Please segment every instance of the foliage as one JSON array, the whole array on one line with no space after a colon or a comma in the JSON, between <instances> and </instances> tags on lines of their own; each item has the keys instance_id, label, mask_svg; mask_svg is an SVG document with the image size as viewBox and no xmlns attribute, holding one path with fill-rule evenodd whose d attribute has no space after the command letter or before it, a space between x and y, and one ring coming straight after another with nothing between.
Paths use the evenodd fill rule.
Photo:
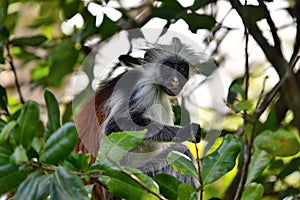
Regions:
<instances>
[{"instance_id":1,"label":"foliage","mask_svg":"<svg viewBox=\"0 0 300 200\"><path fill-rule=\"evenodd\" d=\"M237 12L245 27L245 38L252 36L262 50L268 60L279 76L279 82L268 91L265 87L265 79L259 82L262 89L255 98L249 98L249 90L255 78L245 66L245 75L234 80L229 89L226 103L231 110L226 117L236 116L242 124L233 120L232 124L237 124L238 128L234 130L224 127L217 143L210 149L210 153L199 159L197 165L178 152L172 152L166 157L171 166L181 173L199 178L201 185L196 188L181 182L169 174L159 174L152 179L136 169L118 165L119 161L144 140L146 131L121 133L115 133L101 140L99 156L94 164L90 166L91 155L73 152L78 136L71 114L72 103L59 101L46 87L57 89L63 88L70 74L78 69L83 60L91 50L86 45L91 38L98 38L101 42L124 29L140 28L155 17L167 20L163 28L167 29L178 20L184 20L193 34L204 29L211 34L203 41L208 47L212 42L216 48L211 52L220 57L217 64L222 64L222 55L219 55L219 45L232 28L222 26L223 20L217 20L215 8L219 0L197 0L191 5L185 7L175 0L163 0L159 2L142 4L135 7L110 7L110 0L89 2L114 10L122 15L119 19L115 20L106 13L95 15L88 10L88 5L84 1L76 0L43 1L37 0L0 0L0 74L12 70L15 79L14 86L19 96L19 102L14 96L11 88L0 85L0 194L15 199L85 199L91 199L91 186L82 182L91 184L100 183L112 193L125 199L197 199L204 194L204 199L215 197L226 199L274 199L299 196L300 192L299 177L300 155L299 133L300 125L300 95L299 72L295 67L300 45L300 6L298 1L287 1L289 6L285 8L287 15L294 19L297 29L292 56L287 59L283 53L282 42L278 36L279 28L275 26L267 6L271 1L258 0L258 5L243 5L239 0L229 0L230 6ZM45 105L23 97L24 86L28 92L40 87L45 89L44 96ZM73 19L78 13L83 19L82 26L74 25L67 31L61 31L60 27L68 20ZM16 72L21 69L28 69L30 76L27 83L20 82ZM128 55L121 55L119 61L128 65L141 62ZM271 30L267 33L257 25L264 20ZM221 29L225 32L225 37L218 38ZM132 13L142 13L140 19ZM102 23L96 24L102 15ZM271 35L271 40L264 35ZM229 175L230 181L226 182ZM247 48L247 38L245 42Z\"/></svg>"}]
</instances>

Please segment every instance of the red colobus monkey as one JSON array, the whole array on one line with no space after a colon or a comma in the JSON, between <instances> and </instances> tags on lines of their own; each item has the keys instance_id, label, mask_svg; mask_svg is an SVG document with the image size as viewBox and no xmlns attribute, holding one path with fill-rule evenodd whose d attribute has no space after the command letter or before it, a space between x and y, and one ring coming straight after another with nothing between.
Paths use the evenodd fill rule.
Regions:
<instances>
[{"instance_id":1,"label":"red colobus monkey","mask_svg":"<svg viewBox=\"0 0 300 200\"><path fill-rule=\"evenodd\" d=\"M134 131L147 129L146 137L143 143L136 149L132 152L134 158L127 156L121 164L130 165L138 168L151 177L158 173L164 172L172 175L180 180L193 186L198 185L197 179L189 176L183 175L177 172L169 165L165 159L169 152L174 151L178 151L186 155L193 160L195 160L187 147L180 143L184 141L199 142L200 138L200 126L193 123L185 127L175 126L173 122L173 115L170 98L178 95L186 83L191 73L192 67L196 60L199 61L196 54L186 46L177 38L173 38L171 45L158 45L146 51L143 64L130 71L111 80L106 81L101 84L95 94L95 97L90 100L75 119L80 135L81 140L77 146L77 151L90 152L94 155L97 154L99 141L102 135L109 135L114 132L125 131ZM94 191L95 199L118 199L98 189L98 194Z\"/></svg>"}]
</instances>

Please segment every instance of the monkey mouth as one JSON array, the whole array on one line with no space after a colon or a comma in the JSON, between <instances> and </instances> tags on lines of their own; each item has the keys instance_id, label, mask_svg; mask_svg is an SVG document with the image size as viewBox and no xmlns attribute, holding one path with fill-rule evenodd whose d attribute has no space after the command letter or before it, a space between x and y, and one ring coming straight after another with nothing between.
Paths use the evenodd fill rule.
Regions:
<instances>
[{"instance_id":1,"label":"monkey mouth","mask_svg":"<svg viewBox=\"0 0 300 200\"><path fill-rule=\"evenodd\" d=\"M164 91L170 96L176 96L180 93L181 89L182 88L177 87L173 87L169 88L162 86Z\"/></svg>"}]
</instances>

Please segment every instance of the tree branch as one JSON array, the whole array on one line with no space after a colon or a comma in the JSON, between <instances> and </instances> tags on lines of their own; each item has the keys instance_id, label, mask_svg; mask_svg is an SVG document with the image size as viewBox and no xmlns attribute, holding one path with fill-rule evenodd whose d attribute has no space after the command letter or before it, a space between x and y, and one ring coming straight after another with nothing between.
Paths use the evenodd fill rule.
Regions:
<instances>
[{"instance_id":1,"label":"tree branch","mask_svg":"<svg viewBox=\"0 0 300 200\"><path fill-rule=\"evenodd\" d=\"M13 71L13 73L15 77L15 82L19 96L20 100L20 101L23 105L25 102L22 94L21 89L17 75L16 70L16 68L14 64L12 54L11 56L9 45L6 45L7 55L9 59L8 61L12 71Z\"/></svg>"}]
</instances>

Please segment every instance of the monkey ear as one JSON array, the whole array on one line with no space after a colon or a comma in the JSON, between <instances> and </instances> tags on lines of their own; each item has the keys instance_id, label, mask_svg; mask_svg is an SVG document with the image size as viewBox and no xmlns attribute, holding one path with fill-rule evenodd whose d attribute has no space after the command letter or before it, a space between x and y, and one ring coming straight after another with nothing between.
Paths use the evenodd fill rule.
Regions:
<instances>
[{"instance_id":1,"label":"monkey ear","mask_svg":"<svg viewBox=\"0 0 300 200\"><path fill-rule=\"evenodd\" d=\"M183 45L179 38L175 37L172 38L172 43L176 45L180 45L179 46Z\"/></svg>"}]
</instances>

